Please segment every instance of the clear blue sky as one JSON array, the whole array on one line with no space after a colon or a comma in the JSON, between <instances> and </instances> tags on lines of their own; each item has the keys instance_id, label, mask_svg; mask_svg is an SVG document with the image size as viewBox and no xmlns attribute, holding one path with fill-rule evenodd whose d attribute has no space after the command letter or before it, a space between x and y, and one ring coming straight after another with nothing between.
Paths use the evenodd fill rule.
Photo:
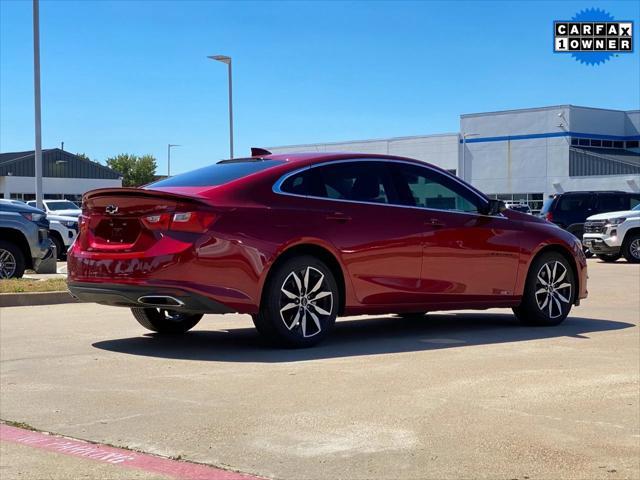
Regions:
<instances>
[{"instance_id":1,"label":"clear blue sky","mask_svg":"<svg viewBox=\"0 0 640 480\"><path fill-rule=\"evenodd\" d=\"M457 131L461 113L562 104L571 104L620 109L640 109L640 11L639 2L309 2L311 3L180 1L42 1L41 8L43 147L52 148L65 141L65 149L103 161L109 156L124 152L156 155L161 172L166 171L166 143L184 144L172 153L175 174L228 156L226 65L206 59L206 54L225 54L233 56L236 153L248 154L248 147L374 138ZM31 2L0 0L0 152L34 149ZM567 55L552 54L552 20L568 18L588 7L601 7L618 19L633 19L636 27L635 51L595 67L580 64Z\"/></svg>"}]
</instances>

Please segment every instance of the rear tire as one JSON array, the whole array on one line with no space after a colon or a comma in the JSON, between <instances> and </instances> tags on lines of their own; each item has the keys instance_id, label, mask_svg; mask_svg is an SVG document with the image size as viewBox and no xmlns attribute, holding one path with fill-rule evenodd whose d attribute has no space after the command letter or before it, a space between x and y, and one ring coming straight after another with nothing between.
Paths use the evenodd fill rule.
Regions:
<instances>
[{"instance_id":1,"label":"rear tire","mask_svg":"<svg viewBox=\"0 0 640 480\"><path fill-rule=\"evenodd\" d=\"M155 308L131 308L133 315L140 325L151 331L164 334L178 334L185 333L196 325L202 318L204 314L191 314Z\"/></svg>"},{"instance_id":2,"label":"rear tire","mask_svg":"<svg viewBox=\"0 0 640 480\"><path fill-rule=\"evenodd\" d=\"M608 263L616 262L621 256L620 254L598 254L597 257L601 260Z\"/></svg>"},{"instance_id":3,"label":"rear tire","mask_svg":"<svg viewBox=\"0 0 640 480\"><path fill-rule=\"evenodd\" d=\"M640 263L640 233L634 233L627 236L629 237L625 239L625 243L622 250L624 256L628 263Z\"/></svg>"},{"instance_id":4,"label":"rear tire","mask_svg":"<svg viewBox=\"0 0 640 480\"><path fill-rule=\"evenodd\" d=\"M331 270L321 261L309 255L290 258L276 268L265 287L259 313L252 316L256 329L274 344L292 348L303 348L315 345L328 336L335 322L340 301L337 283Z\"/></svg>"},{"instance_id":5,"label":"rear tire","mask_svg":"<svg viewBox=\"0 0 640 480\"><path fill-rule=\"evenodd\" d=\"M555 252L549 252L541 255L534 259L529 269L521 304L513 309L516 316L523 324L534 326L551 326L560 324L568 315L574 302L576 291L576 281L571 266L565 257Z\"/></svg>"},{"instance_id":6,"label":"rear tire","mask_svg":"<svg viewBox=\"0 0 640 480\"><path fill-rule=\"evenodd\" d=\"M23 276L25 268L25 260L24 255L19 247L13 243L6 241L0 240L0 279L11 278L20 278Z\"/></svg>"}]
</instances>

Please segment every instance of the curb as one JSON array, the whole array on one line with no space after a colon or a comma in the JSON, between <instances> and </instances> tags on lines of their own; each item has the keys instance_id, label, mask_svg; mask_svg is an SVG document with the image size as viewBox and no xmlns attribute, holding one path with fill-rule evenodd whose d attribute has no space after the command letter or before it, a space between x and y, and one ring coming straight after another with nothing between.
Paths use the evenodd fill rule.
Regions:
<instances>
[{"instance_id":1,"label":"curb","mask_svg":"<svg viewBox=\"0 0 640 480\"><path fill-rule=\"evenodd\" d=\"M39 292L7 293L0 294L0 307L34 306L41 305L61 304L68 303L74 303L79 302L67 291L58 291L54 292Z\"/></svg>"}]
</instances>

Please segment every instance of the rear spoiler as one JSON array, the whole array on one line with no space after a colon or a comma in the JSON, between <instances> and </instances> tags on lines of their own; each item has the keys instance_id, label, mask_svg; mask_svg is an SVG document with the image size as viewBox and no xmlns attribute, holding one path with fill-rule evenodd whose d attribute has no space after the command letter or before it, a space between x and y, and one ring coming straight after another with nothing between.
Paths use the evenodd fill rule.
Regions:
<instances>
[{"instance_id":1,"label":"rear spoiler","mask_svg":"<svg viewBox=\"0 0 640 480\"><path fill-rule=\"evenodd\" d=\"M181 194L173 193L162 190L156 190L140 188L124 187L117 187L115 188L106 188L91 190L83 195L83 201L99 196L105 195L118 196L123 196L156 197L160 197L169 198L182 201L192 201L199 202L200 200L195 196L190 195L186 196Z\"/></svg>"}]
</instances>

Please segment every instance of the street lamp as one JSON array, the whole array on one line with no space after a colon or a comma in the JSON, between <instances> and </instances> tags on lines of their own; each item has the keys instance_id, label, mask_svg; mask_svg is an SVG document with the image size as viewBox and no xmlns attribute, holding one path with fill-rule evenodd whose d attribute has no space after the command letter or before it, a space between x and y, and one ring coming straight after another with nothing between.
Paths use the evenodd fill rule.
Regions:
<instances>
[{"instance_id":1,"label":"street lamp","mask_svg":"<svg viewBox=\"0 0 640 480\"><path fill-rule=\"evenodd\" d=\"M466 138L480 135L476 133L462 133L462 151L461 174L461 178L466 181L467 172L466 163L466 155L465 157L466 149Z\"/></svg>"},{"instance_id":2,"label":"street lamp","mask_svg":"<svg viewBox=\"0 0 640 480\"><path fill-rule=\"evenodd\" d=\"M36 207L43 210L43 184L41 134L41 96L40 73L40 47L39 24L39 0L33 0L33 37L34 59L34 96L35 118L35 146L34 155L35 167L34 165Z\"/></svg>"},{"instance_id":3,"label":"street lamp","mask_svg":"<svg viewBox=\"0 0 640 480\"><path fill-rule=\"evenodd\" d=\"M174 147L178 147L182 145L174 144L168 144L167 153L168 151L168 165L167 176L170 177L170 173L171 157L171 148Z\"/></svg>"},{"instance_id":4,"label":"street lamp","mask_svg":"<svg viewBox=\"0 0 640 480\"><path fill-rule=\"evenodd\" d=\"M230 146L230 157L232 160L234 156L233 151L233 118L232 95L232 61L231 57L223 55L214 55L206 57L223 63L225 63L228 67L228 92L229 124Z\"/></svg>"}]
</instances>

